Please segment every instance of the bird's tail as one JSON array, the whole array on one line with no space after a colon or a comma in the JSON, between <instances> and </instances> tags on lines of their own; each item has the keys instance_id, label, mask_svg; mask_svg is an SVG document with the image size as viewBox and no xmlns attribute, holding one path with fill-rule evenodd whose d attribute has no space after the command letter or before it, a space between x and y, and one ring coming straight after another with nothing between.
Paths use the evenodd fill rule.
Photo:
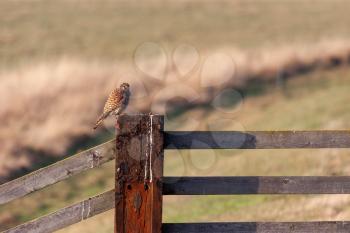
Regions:
<instances>
[{"instance_id":1,"label":"bird's tail","mask_svg":"<svg viewBox=\"0 0 350 233\"><path fill-rule=\"evenodd\" d=\"M95 131L98 127L103 121L106 117L108 117L109 114L107 113L103 113L99 118L95 124L95 126L93 128Z\"/></svg>"}]
</instances>

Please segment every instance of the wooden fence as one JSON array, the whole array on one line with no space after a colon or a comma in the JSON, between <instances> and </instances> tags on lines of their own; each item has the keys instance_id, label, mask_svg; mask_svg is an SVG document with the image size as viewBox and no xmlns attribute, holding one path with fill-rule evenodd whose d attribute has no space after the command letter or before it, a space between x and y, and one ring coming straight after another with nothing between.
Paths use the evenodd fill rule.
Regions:
<instances>
[{"instance_id":1,"label":"wooden fence","mask_svg":"<svg viewBox=\"0 0 350 233\"><path fill-rule=\"evenodd\" d=\"M197 223L162 223L162 195L226 195L249 194L350 194L350 176L305 176L281 177L277 176L219 177L163 177L163 160L164 150L181 149L254 149L305 148L350 148L350 131L258 131L236 132L225 131L221 132L171 132L163 130L163 117L158 115L124 115L118 118L116 139L66 159L0 186L0 204L6 203L53 184L86 170L98 167L107 162L116 158L116 178L115 189L90 198L47 215L7 230L6 233L41 232L52 232L63 228L111 209L115 208L115 233L138 232L166 233L223 232L256 233L307 232L350 232L350 222L342 221L302 222L267 222Z\"/></svg>"}]
</instances>

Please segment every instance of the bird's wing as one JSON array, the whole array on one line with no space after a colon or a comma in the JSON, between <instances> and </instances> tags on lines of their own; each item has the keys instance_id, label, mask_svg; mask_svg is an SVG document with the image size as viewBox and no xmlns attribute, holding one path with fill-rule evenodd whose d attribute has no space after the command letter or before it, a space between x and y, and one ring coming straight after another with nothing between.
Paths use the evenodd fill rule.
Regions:
<instances>
[{"instance_id":1,"label":"bird's wing","mask_svg":"<svg viewBox=\"0 0 350 233\"><path fill-rule=\"evenodd\" d=\"M118 107L119 108L122 102L123 96L120 90L119 89L115 89L109 96L106 103L104 107L104 113L115 111Z\"/></svg>"}]
</instances>

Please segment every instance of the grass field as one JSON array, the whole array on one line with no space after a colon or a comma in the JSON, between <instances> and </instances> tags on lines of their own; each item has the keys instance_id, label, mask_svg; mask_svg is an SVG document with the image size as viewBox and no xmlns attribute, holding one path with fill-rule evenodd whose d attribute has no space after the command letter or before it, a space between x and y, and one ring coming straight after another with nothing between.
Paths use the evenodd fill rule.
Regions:
<instances>
[{"instance_id":1,"label":"grass field","mask_svg":"<svg viewBox=\"0 0 350 233\"><path fill-rule=\"evenodd\" d=\"M144 41L153 41L164 47L167 56L171 56L174 48L182 43L192 44L201 55L220 50L235 56L246 72L246 76L275 73L283 66L309 60L310 56L315 59L349 48L350 28L350 3L344 0L294 1L206 1L186 0L175 2L154 0L146 2L127 1L75 1L71 0L55 1L5 1L0 1L0 84L1 100L0 117L3 125L0 130L0 175L11 169L19 169L17 175L28 172L28 166L38 168L57 159L111 138L112 134L104 129L95 134L91 132L91 126L102 107L103 100L116 81L133 61L135 49ZM345 63L335 68L318 69L306 74L297 74L288 82L286 91L272 85L247 87L242 104L226 105L226 111L236 110L232 115L210 108L195 108L166 122L166 129L177 130L192 129L192 124L186 119L197 119L199 123L198 129L215 130L264 130L341 129L349 128L350 108L348 104L350 83L350 69ZM165 197L164 222L252 220L344 220L350 217L350 199L348 195L272 196L254 196ZM304 150L210 151L201 152L166 152L165 175L347 175L350 170L347 150ZM77 176L29 196L0 207L0 231L112 188L114 172L112 162L103 167ZM111 211L63 230L60 232L113 232L113 212Z\"/></svg>"},{"instance_id":2,"label":"grass field","mask_svg":"<svg viewBox=\"0 0 350 233\"><path fill-rule=\"evenodd\" d=\"M350 31L348 25L350 21L350 4L347 0L288 1L260 0L212 1L147 1L143 2L131 1L104 0L103 4L99 1L76 1L68 0L47 2L42 0L14 1L5 0L0 2L0 20L1 24L0 37L0 53L2 66L43 59L48 60L63 56L77 56L86 59L131 59L135 49L139 44L148 41L159 42L169 49L180 43L188 43L193 45L201 51L229 45L235 47L252 50L266 46L273 47L293 43L313 43L323 38L348 38Z\"/></svg>"},{"instance_id":3,"label":"grass field","mask_svg":"<svg viewBox=\"0 0 350 233\"><path fill-rule=\"evenodd\" d=\"M276 89L270 88L265 96L247 99L235 118L229 125L225 120L225 130L236 130L238 121L246 130L261 130L344 129L349 128L350 124L347 120L350 116L350 109L346 104L348 100L348 90L350 86L349 68L342 68L336 71L320 72L309 75L301 76L289 83L290 96L287 98ZM164 216L164 222L226 221L260 221L267 220L271 221L334 220L347 220L350 215L350 199L348 195L278 195L274 196L262 195L252 196L240 195L235 196L165 197ZM166 152L166 160L165 175L201 175L207 176L223 175L272 175L346 175L350 172L348 153L347 149L324 149L308 150L304 149L292 150L256 150L238 151L234 150L189 152ZM68 228L61 232L96 232L98 228L102 232L112 232L113 210L100 216ZM213 112L203 119L208 124L221 116ZM192 127L187 125L184 129ZM190 116L194 113L186 113ZM113 165L108 165L112 169Z\"/></svg>"},{"instance_id":4,"label":"grass field","mask_svg":"<svg viewBox=\"0 0 350 233\"><path fill-rule=\"evenodd\" d=\"M350 69L345 67L334 71L320 72L296 78L288 84L289 98L282 94L279 89L271 87L264 96L247 98L234 119L225 120L225 130L236 130L238 123L248 130L325 129L344 129L350 126L347 120L350 116L350 110L347 104L350 85ZM261 195L257 196L219 196L197 197L165 197L164 218L165 222L219 221L240 220L238 221L263 220L344 220L350 216L350 210L347 206L350 202L348 195L307 195L296 196L280 195L274 196ZM166 160L165 175L243 175L346 175L350 170L347 150L339 149L303 150L263 150L241 151L233 150L196 152L184 151L180 153L174 152L166 152ZM9 222L25 221L109 189L113 187L114 168L113 163L108 163L102 168L82 174L37 193L32 194L27 197L4 206L0 210L2 216L7 216ZM65 229L61 232L112 232L113 226L112 221L114 212L110 212ZM211 111L204 119L203 129L215 119L221 118L220 114ZM181 117L191 116L197 113L189 112ZM11 214L5 213L7 209L11 209ZM183 129L192 127L184 125Z\"/></svg>"}]
</instances>

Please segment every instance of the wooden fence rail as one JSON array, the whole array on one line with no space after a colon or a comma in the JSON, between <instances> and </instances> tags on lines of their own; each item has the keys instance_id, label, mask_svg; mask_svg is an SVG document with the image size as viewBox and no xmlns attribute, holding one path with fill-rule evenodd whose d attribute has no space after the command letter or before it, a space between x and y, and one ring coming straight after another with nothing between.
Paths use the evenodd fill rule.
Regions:
<instances>
[{"instance_id":1,"label":"wooden fence rail","mask_svg":"<svg viewBox=\"0 0 350 233\"><path fill-rule=\"evenodd\" d=\"M162 229L164 233L200 233L239 233L350 233L350 222L338 221L340 222L331 221L329 222L247 222L225 223L197 223L167 224L163 224L163 229Z\"/></svg>"},{"instance_id":2,"label":"wooden fence rail","mask_svg":"<svg viewBox=\"0 0 350 233\"><path fill-rule=\"evenodd\" d=\"M299 177L257 176L248 176L244 177L165 177L163 185L163 195L223 195L246 194L350 194L350 176L341 176L337 177L333 176L311 176Z\"/></svg>"},{"instance_id":3,"label":"wooden fence rail","mask_svg":"<svg viewBox=\"0 0 350 233\"><path fill-rule=\"evenodd\" d=\"M114 202L115 194L114 190L112 190L96 196L62 209L50 214L31 221L15 227L5 231L2 233L46 233L55 231L61 229L89 218L114 208Z\"/></svg>"},{"instance_id":4,"label":"wooden fence rail","mask_svg":"<svg viewBox=\"0 0 350 233\"><path fill-rule=\"evenodd\" d=\"M124 115L118 118L116 139L39 170L10 182L0 185L0 205L68 178L83 171L97 167L116 158L116 189L88 199L50 214L10 229L4 232L51 232L86 219L115 207L116 214L115 223L115 233L138 232L152 233L169 232L235 232L246 233L267 232L271 233L284 232L350 232L350 222L243 222L221 223L184 223L176 224L168 223L162 224L162 195L228 195L251 194L350 194L350 176L309 176L305 177L293 176L272 176L218 177L163 177L163 150L180 149L273 149L300 148L350 148L350 130L334 131L252 131L242 132L232 131L214 132L208 131L186 132L171 131L163 132L163 117L158 115L136 115L130 116Z\"/></svg>"},{"instance_id":5,"label":"wooden fence rail","mask_svg":"<svg viewBox=\"0 0 350 233\"><path fill-rule=\"evenodd\" d=\"M179 131L171 131L165 132L165 149L276 149L299 148L350 148L350 130L329 130L327 131L247 131L243 132L233 131L199 131L195 132Z\"/></svg>"},{"instance_id":6,"label":"wooden fence rail","mask_svg":"<svg viewBox=\"0 0 350 233\"><path fill-rule=\"evenodd\" d=\"M13 200L24 196L70 177L86 170L100 166L105 163L114 159L116 155L115 140L110 141L90 149L46 167L4 184L0 185L0 204L4 204Z\"/></svg>"}]
</instances>

